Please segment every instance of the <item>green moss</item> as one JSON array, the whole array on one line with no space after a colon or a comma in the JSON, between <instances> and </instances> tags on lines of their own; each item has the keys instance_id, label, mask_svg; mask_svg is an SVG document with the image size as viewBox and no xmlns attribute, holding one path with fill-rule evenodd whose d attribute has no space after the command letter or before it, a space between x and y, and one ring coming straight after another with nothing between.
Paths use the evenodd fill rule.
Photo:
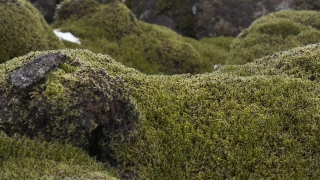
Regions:
<instances>
[{"instance_id":1,"label":"green moss","mask_svg":"<svg viewBox=\"0 0 320 180\"><path fill-rule=\"evenodd\" d=\"M220 47L224 49L228 52L230 51L230 47L232 43L235 38L233 37L212 37L210 38L203 38L200 40L201 42L216 46Z\"/></svg>"},{"instance_id":2,"label":"green moss","mask_svg":"<svg viewBox=\"0 0 320 180\"><path fill-rule=\"evenodd\" d=\"M281 75L286 75L293 78L300 78L306 80L319 81L319 73L320 65L319 60L319 44L315 44L313 45L309 45L305 47L301 47L295 48L289 51L286 51L265 57L257 60L251 63L239 66L226 66L221 70L224 72L231 73L235 75L244 76L262 75L275 76Z\"/></svg>"},{"instance_id":3,"label":"green moss","mask_svg":"<svg viewBox=\"0 0 320 180\"><path fill-rule=\"evenodd\" d=\"M0 22L1 26L0 31L0 64L15 57L23 55L31 51L42 50L57 49L65 47L54 34L49 26L45 21L42 16L36 8L28 1L20 0L13 2L5 0L0 2Z\"/></svg>"},{"instance_id":4,"label":"green moss","mask_svg":"<svg viewBox=\"0 0 320 180\"><path fill-rule=\"evenodd\" d=\"M102 163L99 163L94 159L90 157L80 149L72 147L69 145L63 145L56 142L50 143L42 142L38 140L31 140L24 137L17 136L10 138L0 131L0 167L1 171L0 176L1 179L79 179L118 179L111 176ZM112 175L116 175L114 171Z\"/></svg>"},{"instance_id":5,"label":"green moss","mask_svg":"<svg viewBox=\"0 0 320 180\"><path fill-rule=\"evenodd\" d=\"M110 155L114 152L109 146L112 137L112 141L121 141L128 138L130 133L135 130L139 115L135 104L132 102L129 89L127 89L122 77L110 75L107 71L100 66L105 63L112 63L113 61L110 57L99 55L102 57L101 62L81 57L83 55L92 53L85 50L79 50L78 58L72 55L67 57L66 61L57 68L52 69L45 77L36 81L29 87L24 89L20 89L12 85L7 82L7 72L12 72L21 67L27 62L33 61L35 57L39 57L42 52L35 52L28 54L26 59L14 59L1 64L0 69L0 84L4 86L0 91L0 111L0 130L3 130L7 135L12 136L16 133L26 136L32 139L38 139L48 141L58 141L62 143L66 143L81 148L102 162L108 162L112 165L119 163ZM66 50L61 50L56 53L68 52ZM50 53L46 56L40 56L43 58L49 57Z\"/></svg>"},{"instance_id":6,"label":"green moss","mask_svg":"<svg viewBox=\"0 0 320 180\"><path fill-rule=\"evenodd\" d=\"M318 20L320 17L320 13L315 11L292 11L287 10L269 14L254 21L250 27L242 31L232 45L229 58L226 64L244 64L267 55L271 55L273 53L291 49L295 47L303 46L319 42L320 38L320 21Z\"/></svg>"},{"instance_id":7,"label":"green moss","mask_svg":"<svg viewBox=\"0 0 320 180\"><path fill-rule=\"evenodd\" d=\"M96 69L90 78L101 75L100 71L108 72L108 85L116 84L118 78L122 78L125 85L116 90L112 88L108 93L126 90L130 93L130 97L140 115L138 123L139 127L122 138L115 134L109 143L104 142L104 145L112 148L114 158L119 162L118 167L121 175L136 176L140 179L259 179L267 178L276 179L313 179L320 176L318 161L320 157L320 134L319 130L320 107L320 87L318 80L319 44L283 52L252 63L240 66L226 66L220 70L212 73L195 75L188 74L171 76L161 75L146 75L117 63L108 56L92 53L86 50L63 50L59 52L67 56L66 63L76 66L80 69ZM63 69L59 68L46 77L46 81L40 82L34 87L51 87L53 82L64 92L74 84L80 82L85 88L79 90L80 93L87 88L91 91L99 86L104 87L102 83L98 86L88 81L88 77L79 71L63 74ZM49 52L34 52L0 65L0 93L7 92L5 96L1 96L0 102L4 101L13 88L5 80L7 73L4 69L10 72L41 54ZM69 129L65 126L56 126L60 131L48 127L47 131L59 136ZM61 115L57 115L59 123L69 119ZM51 99L60 98L59 94L52 93ZM78 138L70 135L71 141ZM75 133L70 126L69 132ZM71 121L79 123L76 118ZM120 106L127 107L131 106L124 104Z\"/></svg>"},{"instance_id":8,"label":"green moss","mask_svg":"<svg viewBox=\"0 0 320 180\"><path fill-rule=\"evenodd\" d=\"M60 16L52 26L56 28L61 28L62 31L69 31L81 39L81 46L69 43L65 45L69 48L83 48L88 49L96 53L102 53L107 54L125 65L136 69L148 74L167 74L190 73L200 73L212 71L215 64L223 64L227 58L228 52L219 47L182 37L174 32L167 28L155 25L151 25L138 20L135 17L127 7L121 3L105 4L97 4L87 0L80 3L76 2L66 3L59 12ZM80 15L69 13L80 9ZM80 6L75 10L72 8Z\"/></svg>"}]
</instances>

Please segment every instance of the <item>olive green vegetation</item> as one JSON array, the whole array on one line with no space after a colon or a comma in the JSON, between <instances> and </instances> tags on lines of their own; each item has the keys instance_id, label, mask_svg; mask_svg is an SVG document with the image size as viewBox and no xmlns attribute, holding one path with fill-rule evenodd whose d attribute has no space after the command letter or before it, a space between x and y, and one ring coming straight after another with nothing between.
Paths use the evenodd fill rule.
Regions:
<instances>
[{"instance_id":1,"label":"olive green vegetation","mask_svg":"<svg viewBox=\"0 0 320 180\"><path fill-rule=\"evenodd\" d=\"M203 38L199 41L201 42L209 44L223 48L228 52L230 51L230 47L232 43L235 38L236 37L227 37L221 36L219 37L213 37L207 38Z\"/></svg>"},{"instance_id":2,"label":"olive green vegetation","mask_svg":"<svg viewBox=\"0 0 320 180\"><path fill-rule=\"evenodd\" d=\"M56 142L54 143L48 143L37 140L31 140L21 136L17 136L10 138L0 131L0 167L1 171L0 175L0 179L102 179L106 180L116 179L109 174L103 164L96 162L97 161L86 154L81 149L73 147L69 145L63 145ZM116 175L114 170L112 175Z\"/></svg>"},{"instance_id":3,"label":"olive green vegetation","mask_svg":"<svg viewBox=\"0 0 320 180\"><path fill-rule=\"evenodd\" d=\"M50 26L46 23L44 19L40 13L29 1L23 0L12 1L8 0L4 0L0 2L0 22L1 26L0 31L0 64L12 58L26 54L31 51L40 50L46 50L63 48L64 46L54 34Z\"/></svg>"},{"instance_id":4,"label":"olive green vegetation","mask_svg":"<svg viewBox=\"0 0 320 180\"><path fill-rule=\"evenodd\" d=\"M244 64L267 55L271 55L272 53L279 52L291 49L295 47L304 46L310 44L318 43L320 40L320 12L314 11L299 11L285 10L266 15L254 21L250 27L241 32L231 46L230 55L226 64Z\"/></svg>"},{"instance_id":5,"label":"olive green vegetation","mask_svg":"<svg viewBox=\"0 0 320 180\"><path fill-rule=\"evenodd\" d=\"M118 167L120 174L127 172L136 176L140 179L261 179L265 178L276 179L315 179L320 176L319 164L320 154L320 98L319 69L320 43L277 54L253 63L242 65L227 66L212 73L193 75L188 74L168 76L164 75L146 75L124 66L107 56L92 53L87 50L61 50L60 53L66 55L68 66L88 67L105 71L114 78L123 78L125 87L131 94L131 99L136 105L136 110L140 112L138 128L130 133L129 138L111 138L110 146L114 152L113 157L119 162ZM19 57L0 65L0 92L10 91L10 86L5 80L5 74L30 61L35 57L49 52L36 52ZM59 84L63 86L70 84L74 81L80 81L78 70L65 72L65 64L56 71L51 73L47 79L36 86L40 86L44 89L58 82L62 82L66 79L71 83ZM50 99L61 98L61 93L50 94ZM45 97L45 92L39 92L40 96Z\"/></svg>"},{"instance_id":6,"label":"olive green vegetation","mask_svg":"<svg viewBox=\"0 0 320 180\"><path fill-rule=\"evenodd\" d=\"M92 0L85 0L81 2L70 2L64 3L58 14L58 18L51 27L62 29L60 31L68 31L81 39L81 45L77 45L69 43L65 47L72 48L80 48L87 49L96 53L100 53L107 54L127 66L131 67L148 74L166 74L195 73L212 72L214 64L224 64L228 55L228 51L216 45L209 44L200 42L194 39L182 37L173 31L165 27L145 23L137 19L125 5L121 3L102 4Z\"/></svg>"}]
</instances>

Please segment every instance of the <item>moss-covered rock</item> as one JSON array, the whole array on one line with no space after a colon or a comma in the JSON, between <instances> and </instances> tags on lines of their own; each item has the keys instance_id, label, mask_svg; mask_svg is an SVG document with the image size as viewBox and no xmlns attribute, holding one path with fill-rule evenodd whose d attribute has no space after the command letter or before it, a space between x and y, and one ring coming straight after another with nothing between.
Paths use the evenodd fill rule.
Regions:
<instances>
[{"instance_id":1,"label":"moss-covered rock","mask_svg":"<svg viewBox=\"0 0 320 180\"><path fill-rule=\"evenodd\" d=\"M242 31L232 45L229 58L226 64L244 64L267 55L271 55L272 53L279 52L291 49L295 47L304 46L310 44L316 43L320 41L320 13L315 11L296 11L286 10L283 11L272 13L265 16L254 21L250 27Z\"/></svg>"},{"instance_id":2,"label":"moss-covered rock","mask_svg":"<svg viewBox=\"0 0 320 180\"><path fill-rule=\"evenodd\" d=\"M110 156L113 152L109 146L112 136L120 141L129 138L129 132L134 129L137 122L139 114L134 103L130 99L130 92L122 78L118 76L110 75L105 69L99 68L99 65L94 66L90 66L91 62L87 62L80 59L76 60L72 57L68 57L58 52L38 56L34 53L29 54L27 59L12 60L12 62L2 64L1 69L1 77L0 84L5 88L0 89L1 122L2 126L7 134L11 136L17 133L25 135L31 138L39 138L49 141L56 140L76 146L88 151L90 155L95 156L102 162L109 161L112 165L116 165L117 161ZM105 63L114 61L109 57L104 56L101 60ZM89 53L85 51L81 51L84 54ZM10 72L8 75L4 72Z\"/></svg>"},{"instance_id":3,"label":"moss-covered rock","mask_svg":"<svg viewBox=\"0 0 320 180\"><path fill-rule=\"evenodd\" d=\"M1 26L0 31L0 64L12 58L26 54L31 51L42 50L57 49L65 47L54 34L52 30L49 26L45 21L42 16L39 12L29 1L23 0L9 1L11 0L5 0L0 2L0 22Z\"/></svg>"},{"instance_id":4,"label":"moss-covered rock","mask_svg":"<svg viewBox=\"0 0 320 180\"><path fill-rule=\"evenodd\" d=\"M155 25L151 25L138 20L125 5L121 3L101 4L93 0L86 0L79 2L72 1L64 4L58 14L58 18L53 25L54 28L59 28L63 31L69 31L81 39L81 45L74 45L66 44L67 47L72 48L78 47L88 49L96 53L102 53L110 55L119 62L148 74L168 74L212 72L214 64L224 64L228 54L226 50L216 46L200 42L196 40L182 37L167 28Z\"/></svg>"},{"instance_id":5,"label":"moss-covered rock","mask_svg":"<svg viewBox=\"0 0 320 180\"><path fill-rule=\"evenodd\" d=\"M300 48L273 56L269 56L270 64L259 65L257 62L242 66L228 66L216 72L199 75L146 75L117 63L108 56L92 53L86 50L70 50L50 51L54 54L58 53L67 60L46 75L45 79L39 80L27 89L22 89L10 84L6 78L25 64L33 62L34 58L50 52L35 52L12 60L0 65L0 101L2 109L0 115L1 128L10 135L14 132L22 133L28 136L49 139L56 138L80 147L77 140L82 140L77 136L100 137L104 140L104 133L110 135L110 140L97 143L93 148L103 149L107 147L112 150L112 157L117 163L121 175L134 175L141 179L246 179L277 178L300 179L313 179L320 176L318 165L320 157L320 134L319 130L320 110L320 92L318 63L319 45L313 45L304 48ZM111 122L124 122L128 116L139 125L127 131L124 125L113 126L119 131L108 132L100 131L98 126L99 122L106 122L103 118L108 117ZM124 114L116 118L112 112L120 112L120 109L128 109L129 114ZM111 112L110 97L118 103ZM129 115L139 111L138 120ZM92 102L81 101L87 96ZM45 112L49 117L44 119ZM44 126L46 131L40 131ZM309 78L311 74L316 78ZM100 158L107 154L101 154ZM259 73L263 67L264 71Z\"/></svg>"},{"instance_id":6,"label":"moss-covered rock","mask_svg":"<svg viewBox=\"0 0 320 180\"><path fill-rule=\"evenodd\" d=\"M0 131L0 167L1 171L0 175L0 179L94 179L113 180L118 179L111 176L107 171L105 166L101 163L96 162L96 160L90 157L80 149L67 145L63 145L56 142L52 143L48 143L37 140L32 140L17 135L11 138L7 137L4 133ZM112 174L116 175L114 170Z\"/></svg>"}]
</instances>

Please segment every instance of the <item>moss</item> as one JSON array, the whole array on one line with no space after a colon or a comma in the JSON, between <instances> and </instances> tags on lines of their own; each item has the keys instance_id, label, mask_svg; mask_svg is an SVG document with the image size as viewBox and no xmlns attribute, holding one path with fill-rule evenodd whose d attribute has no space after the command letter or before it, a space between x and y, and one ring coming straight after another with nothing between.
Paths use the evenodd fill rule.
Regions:
<instances>
[{"instance_id":1,"label":"moss","mask_svg":"<svg viewBox=\"0 0 320 180\"><path fill-rule=\"evenodd\" d=\"M182 37L167 28L155 25L151 25L138 20L135 17L127 7L121 3L103 4L99 4L91 5L91 0L85 0L80 3L76 2L70 2L64 5L59 13L60 16L52 26L56 28L61 28L62 31L69 31L81 39L81 46L69 44L65 44L69 48L83 48L88 49L96 53L102 53L107 54L125 65L136 69L148 74L167 74L190 73L200 73L212 71L215 64L223 64L227 58L227 53L224 49L187 38ZM73 14L68 12L77 11L80 9L79 15ZM65 11L68 16L66 19ZM93 13L90 9L94 9ZM72 8L80 6L75 9Z\"/></svg>"},{"instance_id":2,"label":"moss","mask_svg":"<svg viewBox=\"0 0 320 180\"><path fill-rule=\"evenodd\" d=\"M0 31L0 63L4 62L15 57L23 55L31 51L42 50L57 49L65 47L54 34L49 26L45 21L42 16L39 12L29 1L21 0L13 1L13 2L5 0L0 2L0 22L1 26Z\"/></svg>"},{"instance_id":3,"label":"moss","mask_svg":"<svg viewBox=\"0 0 320 180\"><path fill-rule=\"evenodd\" d=\"M17 59L1 64L1 77L0 84L6 86L0 90L0 103L1 108L0 127L6 134L12 136L16 133L27 136L32 139L38 138L49 142L56 140L81 148L99 160L103 162L107 161L114 166L118 163L111 155L113 151L108 145L114 136L113 140L119 141L129 138L130 132L135 130L139 115L139 113L136 108L130 97L130 91L127 89L122 77L109 75L107 71L98 66L90 66L90 59L83 60L80 55L76 58L69 57L62 63L48 72L44 78L38 79L28 86L19 87L11 84L7 77L6 72L17 73L16 78L26 79L26 74L19 75L19 71L22 66L24 68L33 67L25 65L25 62L34 63L34 59L45 58L50 58L50 55L57 55L49 53L45 56L39 56L40 51L29 54L27 59ZM111 63L113 60L109 57L104 56L102 61ZM90 52L83 50L79 54L83 55ZM36 75L34 73L29 73L28 76ZM43 68L34 71L42 71Z\"/></svg>"},{"instance_id":4,"label":"moss","mask_svg":"<svg viewBox=\"0 0 320 180\"><path fill-rule=\"evenodd\" d=\"M303 46L319 42L320 38L320 21L317 20L320 18L320 13L315 11L294 11L286 10L269 14L254 21L250 27L242 31L232 45L229 58L226 64L244 64L267 55L271 55L272 53L279 52L291 49L295 47Z\"/></svg>"},{"instance_id":5,"label":"moss","mask_svg":"<svg viewBox=\"0 0 320 180\"><path fill-rule=\"evenodd\" d=\"M269 61L263 60L241 66L226 66L220 70L212 73L195 75L186 74L169 76L163 75L146 75L117 63L108 56L92 53L86 50L63 50L59 52L67 57L66 63L80 68L74 72L66 73L60 68L46 76L46 80L32 87L45 90L53 83L57 85L57 92L74 92L72 84L79 83L84 86L79 92L93 91L99 87L104 87L103 83L98 83L96 78L93 84L85 73L81 69L94 70L93 74L98 78L102 71L108 72L107 81L111 88L104 92L112 94L121 91L130 92L130 99L135 105L135 110L139 112L138 126L126 136L118 136L117 133L110 134L110 142L103 141L101 147L109 146L113 151L113 158L117 160L117 166L123 178L135 177L141 179L261 179L265 178L302 179L313 179L320 176L318 165L320 142L319 125L320 111L320 86L318 82L319 73L318 69L319 45L314 45L303 48L299 48L267 57ZM9 104L5 101L9 96L12 104L20 104L17 100L9 95L14 89L5 80L6 74L20 67L39 55L47 52L35 52L12 60L0 66L0 92L6 96L1 95L0 103ZM75 132L72 127L61 126L47 127L47 133L65 137L65 131ZM67 113L55 115L56 119L51 121L62 122L68 121L76 126L79 118L69 119ZM8 124L23 116L14 117L1 109L1 118L12 117ZM35 122L36 112L31 112L28 117L35 117L19 121L24 122ZM52 93L51 100L65 96L58 93ZM14 126L4 125L4 129L17 131ZM122 78L124 86L120 86L115 80ZM34 100L25 98L23 104L30 103ZM120 104L120 107L133 107L128 104ZM21 112L25 113L25 107L20 105ZM70 135L70 142L78 137ZM41 97L45 98L42 91L38 91ZM99 127L90 126L93 131ZM120 96L128 101L128 96ZM57 100L55 107L61 106ZM52 103L46 100L46 106ZM104 100L105 96L97 96ZM309 78L311 74L315 78ZM124 128L120 125L119 130ZM123 117L130 115L126 113Z\"/></svg>"},{"instance_id":6,"label":"moss","mask_svg":"<svg viewBox=\"0 0 320 180\"><path fill-rule=\"evenodd\" d=\"M101 162L99 163L94 159L90 157L80 149L72 147L69 145L63 145L56 142L52 143L48 143L37 140L31 140L27 138L18 136L17 135L11 138L7 137L4 133L0 131L0 167L1 171L0 176L1 179L71 179L118 179L111 176L110 174L117 175L114 173L109 173Z\"/></svg>"},{"instance_id":7,"label":"moss","mask_svg":"<svg viewBox=\"0 0 320 180\"><path fill-rule=\"evenodd\" d=\"M306 80L319 81L319 74L318 72L320 68L319 60L319 44L315 44L313 45L309 45L305 47L300 47L292 49L292 50L274 54L257 60L251 63L239 66L226 66L221 70L224 72L231 73L235 75L243 76L264 75L273 76L277 76L283 74L293 78L300 78Z\"/></svg>"},{"instance_id":8,"label":"moss","mask_svg":"<svg viewBox=\"0 0 320 180\"><path fill-rule=\"evenodd\" d=\"M202 38L200 41L204 43L210 44L211 45L220 47L224 49L228 52L230 51L230 47L232 43L235 38L233 37L225 37L221 36L223 37L216 37L206 38Z\"/></svg>"}]
</instances>

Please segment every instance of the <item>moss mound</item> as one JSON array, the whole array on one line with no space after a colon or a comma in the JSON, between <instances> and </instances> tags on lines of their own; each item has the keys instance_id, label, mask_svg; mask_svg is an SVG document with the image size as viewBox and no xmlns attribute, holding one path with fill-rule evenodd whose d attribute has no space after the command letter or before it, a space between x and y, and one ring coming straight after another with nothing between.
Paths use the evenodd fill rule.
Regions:
<instances>
[{"instance_id":1,"label":"moss mound","mask_svg":"<svg viewBox=\"0 0 320 180\"><path fill-rule=\"evenodd\" d=\"M8 0L0 1L0 22L1 26L0 31L0 64L10 59L26 54L31 51L42 50L57 49L65 47L54 34L49 26L45 21L42 16L39 12L29 1L21 0L12 1Z\"/></svg>"},{"instance_id":2,"label":"moss mound","mask_svg":"<svg viewBox=\"0 0 320 180\"><path fill-rule=\"evenodd\" d=\"M95 159L91 158L80 149L72 147L69 145L64 145L57 143L49 143L41 142L38 140L31 140L24 137L18 136L10 138L0 131L0 167L1 171L0 176L1 179L102 179L106 180L116 179L109 174L102 163L97 163Z\"/></svg>"},{"instance_id":3,"label":"moss mound","mask_svg":"<svg viewBox=\"0 0 320 180\"><path fill-rule=\"evenodd\" d=\"M310 79L309 74L319 78L317 67L317 57L319 57L319 45L313 45L304 48L296 49L269 57L271 64L260 64L256 62L241 66L228 66L218 71L209 74L195 75L176 75L172 76L158 75L145 75L133 69L127 68L116 62L108 56L92 53L86 50L70 50L52 51L48 53L59 53L67 59L57 69L49 72L43 80L39 80L28 89L39 92L19 102L19 94L26 90L21 90L7 82L6 78L16 70L40 55L49 52L35 52L12 60L0 65L0 102L7 111L3 110L0 114L2 129L7 132L20 132L21 126L16 127L16 123L24 123L33 128L29 132L36 132L42 127L46 127L46 131L35 136L42 139L46 134L65 137L68 131L74 133L72 126L66 126L67 123L76 125L80 123L84 124L93 122L97 124L104 116L91 116L91 120L79 121L77 117L73 118L61 112L55 116L60 125L48 126L44 123L33 127L34 119L43 122L35 108L27 117L22 116L28 112L24 106L38 102L35 98L46 100L43 105L68 109L72 103L63 99L73 95L68 93L72 84L80 83L94 93L94 89L103 88L104 81L98 82L93 76L81 75L84 69L95 69L98 78L101 71L107 72L108 84L111 90L103 91L112 94L122 91L127 92L122 98L113 97L118 101L131 102L135 104L134 110L139 112L138 128L128 131L128 135L123 133L110 133L110 140L98 144L97 148L109 147L112 151L111 155L116 161L122 177L127 178L133 176L142 179L251 179L271 178L298 179L313 179L320 176L318 165L320 154L320 134L319 130L320 98L320 86L316 78ZM25 109L15 117L7 112L12 109ZM47 93L52 88L54 83L59 93ZM109 97L105 97L98 93L97 97L90 97L102 100ZM98 127L91 126L90 130L84 132L94 132ZM123 85L117 85L116 80L122 78ZM115 126L122 132L125 126ZM82 112L72 109L76 116ZM119 104L125 109L131 105ZM51 104L60 101L69 103ZM121 115L117 122L124 121ZM71 140L78 137L70 136ZM264 72L258 73L264 67ZM111 112L108 117L114 117ZM2 120L10 117L6 122Z\"/></svg>"},{"instance_id":4,"label":"moss mound","mask_svg":"<svg viewBox=\"0 0 320 180\"><path fill-rule=\"evenodd\" d=\"M215 45L203 43L189 38L185 38L164 27L148 24L138 20L124 4L120 3L102 4L92 0L85 0L81 2L72 1L64 4L59 11L59 17L52 26L55 28L59 28L63 31L69 31L81 39L81 45L65 44L69 48L83 48L88 49L96 53L102 53L110 55L115 59L125 65L136 69L148 74L168 74L212 72L214 64L224 64L228 54L226 50Z\"/></svg>"},{"instance_id":5,"label":"moss mound","mask_svg":"<svg viewBox=\"0 0 320 180\"><path fill-rule=\"evenodd\" d=\"M271 55L272 53L279 52L291 49L295 47L303 46L316 43L320 41L320 13L315 11L297 11L286 10L278 12L271 13L254 21L250 27L244 30L238 35L237 39L233 42L227 64L244 64L267 55Z\"/></svg>"},{"instance_id":6,"label":"moss mound","mask_svg":"<svg viewBox=\"0 0 320 180\"><path fill-rule=\"evenodd\" d=\"M61 142L70 144L88 151L90 155L95 156L102 162L108 161L112 165L117 165L118 162L112 157L113 150L108 146L111 140L118 141L129 138L129 132L134 130L139 115L134 103L130 100L130 93L126 87L125 83L121 77L111 75L105 70L101 68L89 66L92 63L81 60L75 61L75 59L57 52L40 55L36 53L29 54L27 59L12 60L12 61L2 64L0 85L4 87L0 91L1 120L2 127L5 133L12 136L16 133L24 135L32 139L37 138L48 141L58 140ZM113 60L109 57L103 57L103 61L111 63ZM80 51L83 55L87 53L86 51ZM4 72L10 72L8 75Z\"/></svg>"}]
</instances>

